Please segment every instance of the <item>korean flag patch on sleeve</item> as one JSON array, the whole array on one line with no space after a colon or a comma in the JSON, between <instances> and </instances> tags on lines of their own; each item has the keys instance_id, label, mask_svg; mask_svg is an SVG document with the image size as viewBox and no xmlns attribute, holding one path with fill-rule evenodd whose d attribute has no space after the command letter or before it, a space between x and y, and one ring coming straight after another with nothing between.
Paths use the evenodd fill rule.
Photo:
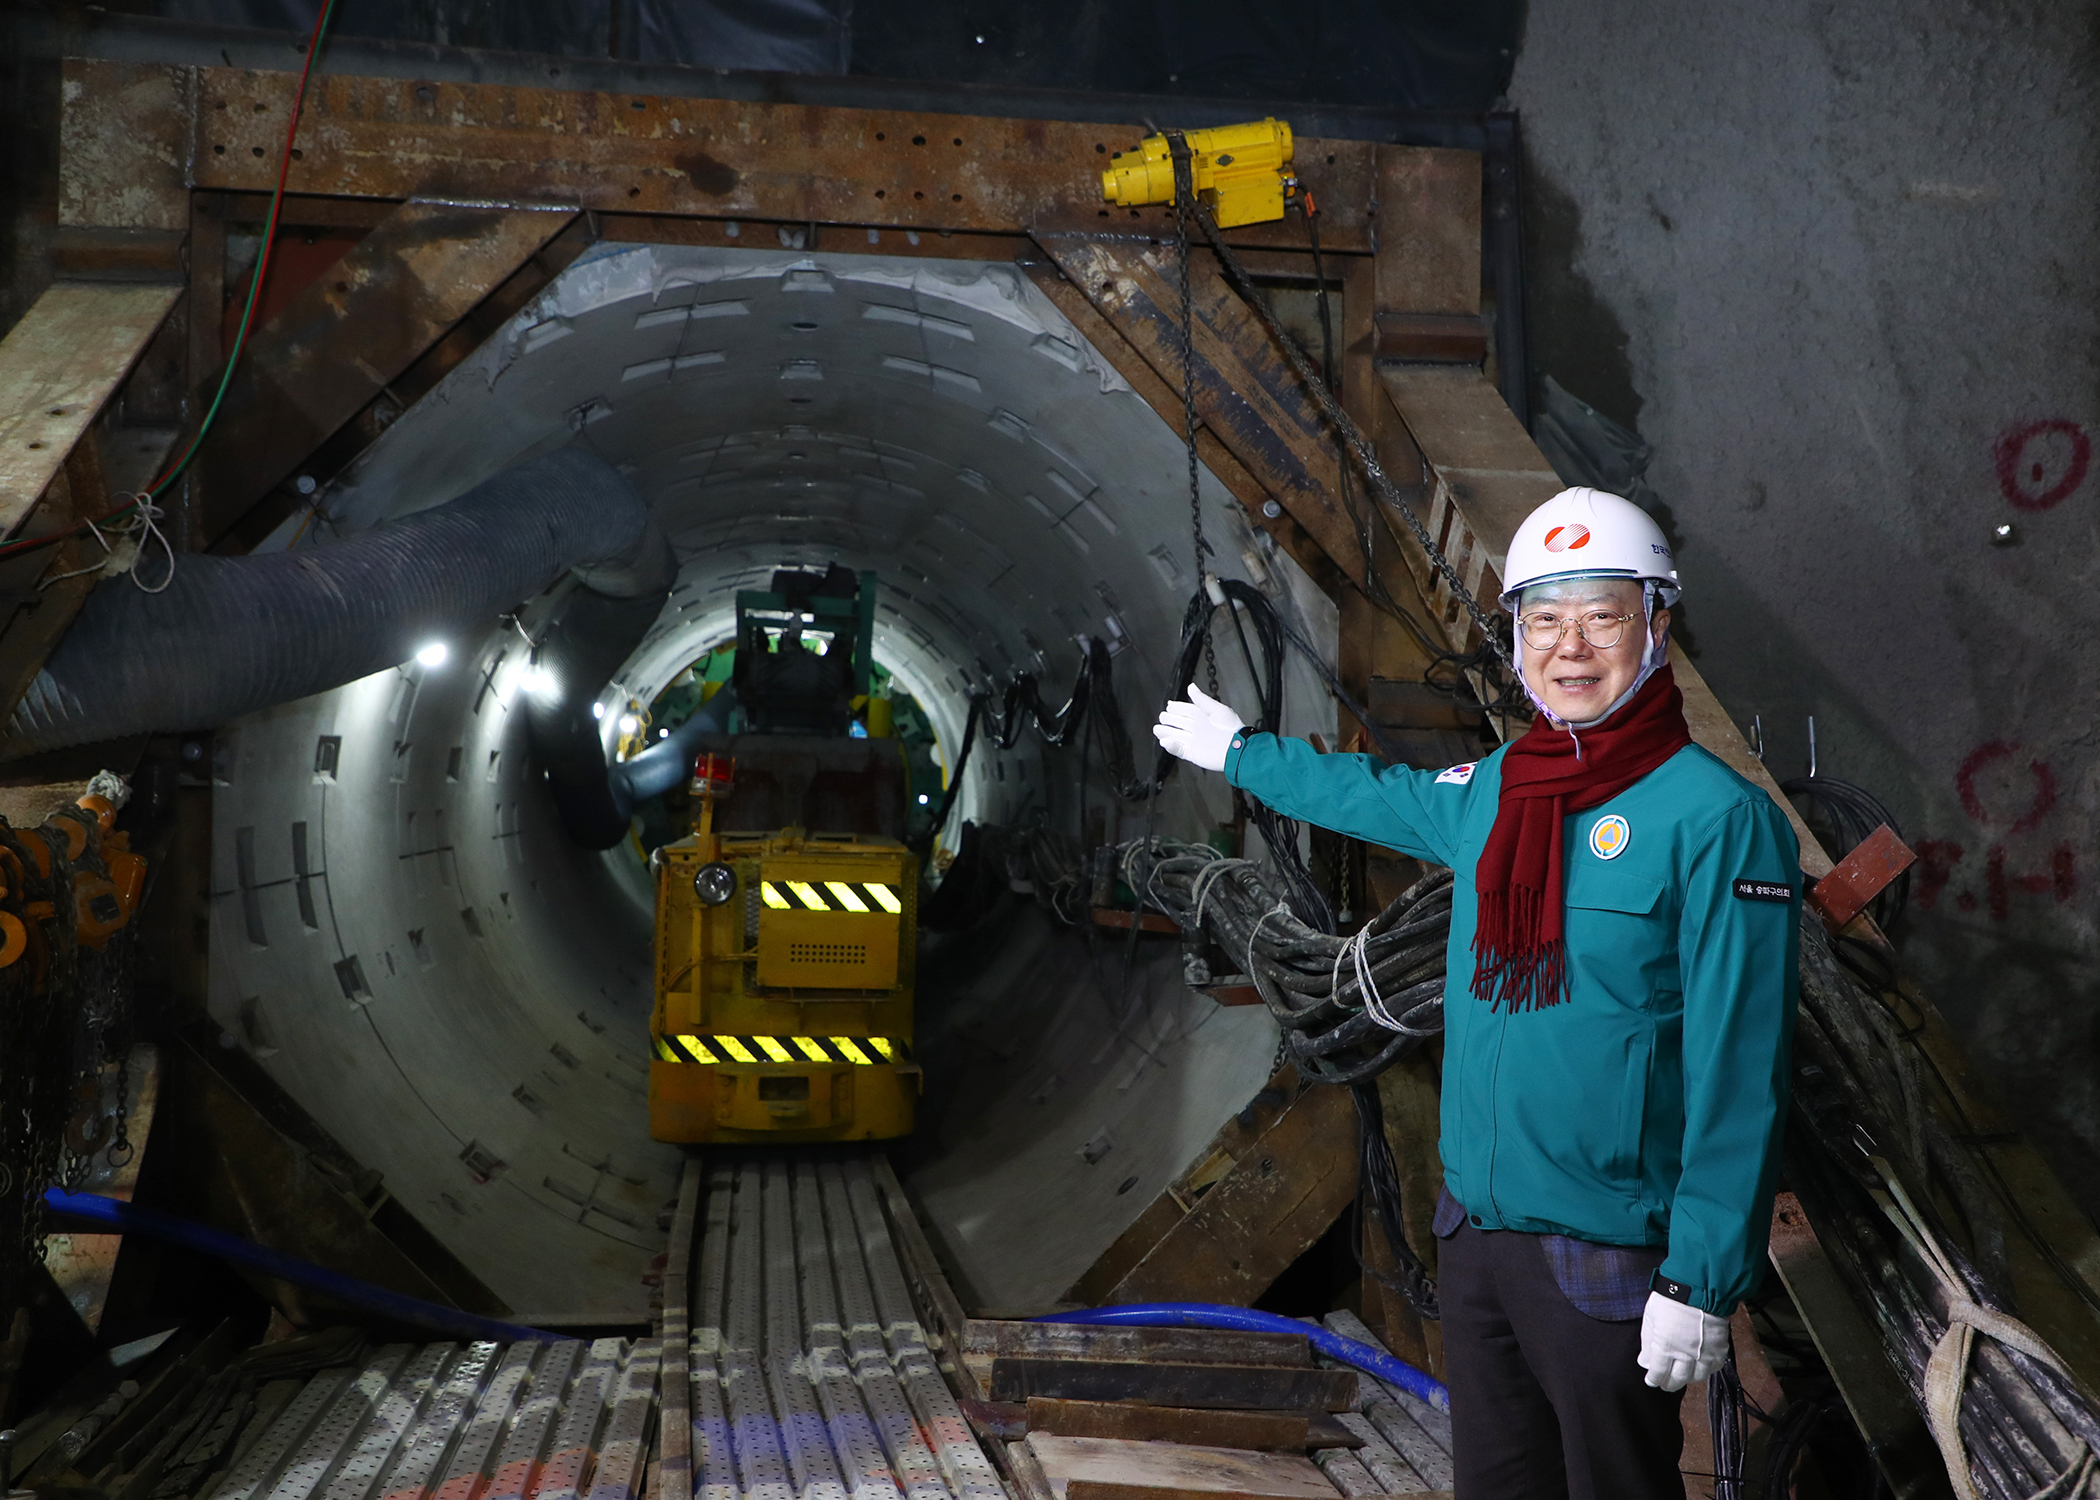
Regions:
<instances>
[{"instance_id":1,"label":"korean flag patch on sleeve","mask_svg":"<svg viewBox=\"0 0 2100 1500\"><path fill-rule=\"evenodd\" d=\"M1467 785L1472 778L1478 762L1453 766L1440 772L1435 778L1435 784Z\"/></svg>"}]
</instances>

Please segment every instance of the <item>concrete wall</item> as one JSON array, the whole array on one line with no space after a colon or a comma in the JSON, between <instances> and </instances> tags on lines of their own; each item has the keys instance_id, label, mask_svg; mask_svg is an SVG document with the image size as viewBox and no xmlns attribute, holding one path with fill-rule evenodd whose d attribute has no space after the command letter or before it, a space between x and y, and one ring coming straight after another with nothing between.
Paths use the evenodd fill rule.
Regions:
<instances>
[{"instance_id":1,"label":"concrete wall","mask_svg":"<svg viewBox=\"0 0 2100 1500\"><path fill-rule=\"evenodd\" d=\"M1678 538L1699 665L1740 722L1762 715L1772 768L1783 778L1805 771L1807 716L1816 716L1822 773L1862 783L1887 801L1923 860L1904 952L2022 1124L2036 1134L2090 1211L2100 1207L2100 969L2095 965L2100 747L2094 721L2100 642L2092 616L2100 476L2087 465L2100 410L2095 378L2095 5L1785 1L1749 8L1706 0L1634 0L1608 7L1535 0L1512 88L1529 153L1531 312L1538 367L1655 446L1651 475Z\"/></svg>"}]
</instances>

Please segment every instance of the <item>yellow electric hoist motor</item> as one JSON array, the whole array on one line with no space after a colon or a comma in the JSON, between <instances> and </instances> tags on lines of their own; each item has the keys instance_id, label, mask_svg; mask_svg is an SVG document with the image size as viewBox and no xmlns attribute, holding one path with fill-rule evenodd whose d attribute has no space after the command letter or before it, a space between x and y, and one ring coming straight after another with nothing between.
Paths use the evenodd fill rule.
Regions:
<instances>
[{"instance_id":1,"label":"yellow electric hoist motor","mask_svg":"<svg viewBox=\"0 0 2100 1500\"><path fill-rule=\"evenodd\" d=\"M1258 122L1184 132L1190 152L1192 189L1211 209L1220 228L1277 220L1284 216L1287 187L1293 185L1293 137L1289 124L1268 118ZM1147 137L1134 152L1117 153L1116 164L1102 172L1102 194L1107 201L1131 207L1174 202L1175 170L1167 137L1162 134Z\"/></svg>"},{"instance_id":2,"label":"yellow electric hoist motor","mask_svg":"<svg viewBox=\"0 0 2100 1500\"><path fill-rule=\"evenodd\" d=\"M656 863L656 1003L651 1024L650 1116L652 1137L662 1142L808 1142L892 1138L911 1131L921 1075L911 1058L917 869L913 854L895 840L871 836L814 834L791 828L774 834L715 834L705 818L698 833L663 847Z\"/></svg>"}]
</instances>

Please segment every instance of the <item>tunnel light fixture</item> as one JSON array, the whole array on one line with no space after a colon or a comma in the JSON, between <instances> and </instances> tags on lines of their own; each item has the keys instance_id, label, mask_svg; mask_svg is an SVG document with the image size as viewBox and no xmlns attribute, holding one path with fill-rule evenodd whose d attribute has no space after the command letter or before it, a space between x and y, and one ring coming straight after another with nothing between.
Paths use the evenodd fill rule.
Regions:
<instances>
[{"instance_id":1,"label":"tunnel light fixture","mask_svg":"<svg viewBox=\"0 0 2100 1500\"><path fill-rule=\"evenodd\" d=\"M924 806L929 804L929 794L922 793L918 795L917 801L920 805Z\"/></svg>"},{"instance_id":2,"label":"tunnel light fixture","mask_svg":"<svg viewBox=\"0 0 2100 1500\"><path fill-rule=\"evenodd\" d=\"M617 720L617 728L622 735L632 735L639 727L639 720L634 714L624 714Z\"/></svg>"},{"instance_id":3,"label":"tunnel light fixture","mask_svg":"<svg viewBox=\"0 0 2100 1500\"><path fill-rule=\"evenodd\" d=\"M601 702L594 702L592 706L592 715L595 720L602 720L606 711L605 705Z\"/></svg>"},{"instance_id":4,"label":"tunnel light fixture","mask_svg":"<svg viewBox=\"0 0 2100 1500\"><path fill-rule=\"evenodd\" d=\"M668 739L671 731L667 728L659 728L659 740Z\"/></svg>"},{"instance_id":5,"label":"tunnel light fixture","mask_svg":"<svg viewBox=\"0 0 2100 1500\"><path fill-rule=\"evenodd\" d=\"M521 680L521 686L527 692L545 698L554 698L559 696L559 684L553 673L544 667L532 666L526 671Z\"/></svg>"},{"instance_id":6,"label":"tunnel light fixture","mask_svg":"<svg viewBox=\"0 0 2100 1500\"><path fill-rule=\"evenodd\" d=\"M449 658L449 647L442 640L423 645L415 654L415 661L427 669L432 669L442 666Z\"/></svg>"}]
</instances>

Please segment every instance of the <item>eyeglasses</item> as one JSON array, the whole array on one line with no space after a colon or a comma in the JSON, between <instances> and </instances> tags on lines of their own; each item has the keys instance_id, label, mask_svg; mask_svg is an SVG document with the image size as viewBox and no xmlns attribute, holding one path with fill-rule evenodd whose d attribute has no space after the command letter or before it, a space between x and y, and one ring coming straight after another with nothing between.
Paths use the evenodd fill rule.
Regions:
<instances>
[{"instance_id":1,"label":"eyeglasses","mask_svg":"<svg viewBox=\"0 0 2100 1500\"><path fill-rule=\"evenodd\" d=\"M1603 649L1615 648L1625 636L1627 623L1640 617L1597 610L1574 616L1564 616L1542 611L1523 617L1519 622L1525 643L1534 650L1545 651L1556 649L1564 638L1569 627L1573 626L1580 638L1592 647Z\"/></svg>"}]
</instances>

